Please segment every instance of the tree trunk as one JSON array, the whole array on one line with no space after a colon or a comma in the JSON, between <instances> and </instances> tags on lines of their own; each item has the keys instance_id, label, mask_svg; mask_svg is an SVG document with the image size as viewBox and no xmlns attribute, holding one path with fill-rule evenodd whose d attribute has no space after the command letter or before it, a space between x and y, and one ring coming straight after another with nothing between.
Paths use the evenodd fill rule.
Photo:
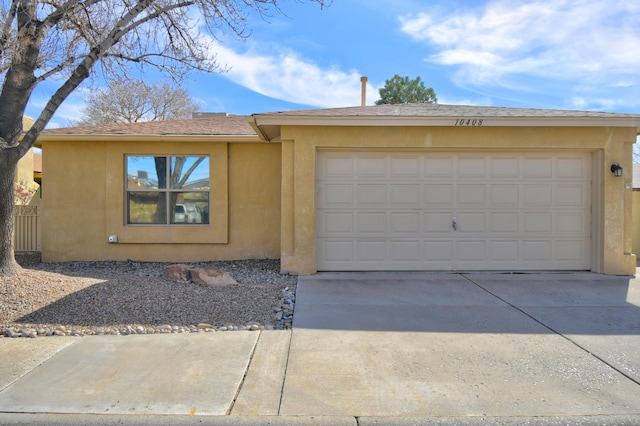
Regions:
<instances>
[{"instance_id":1,"label":"tree trunk","mask_svg":"<svg viewBox=\"0 0 640 426\"><path fill-rule=\"evenodd\" d=\"M22 269L15 260L13 245L14 217L14 179L17 163L0 151L0 276L12 276L21 273Z\"/></svg>"}]
</instances>

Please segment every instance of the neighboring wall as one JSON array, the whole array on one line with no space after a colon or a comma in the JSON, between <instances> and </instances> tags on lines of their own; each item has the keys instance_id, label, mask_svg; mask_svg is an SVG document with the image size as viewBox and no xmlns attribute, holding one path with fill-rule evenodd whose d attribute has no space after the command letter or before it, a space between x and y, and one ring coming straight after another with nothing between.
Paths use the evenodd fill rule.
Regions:
<instances>
[{"instance_id":1,"label":"neighboring wall","mask_svg":"<svg viewBox=\"0 0 640 426\"><path fill-rule=\"evenodd\" d=\"M256 258L280 258L280 164L281 152L279 144L206 142L135 142L85 141L81 142L45 141L43 145L43 168L47 181L47 190L43 198L43 240L42 257L44 262L56 262L80 260L133 260L183 262ZM205 154L211 157L211 224L179 226L127 226L124 222L124 154L173 155ZM118 244L108 243L108 235L118 235Z\"/></svg>"},{"instance_id":2,"label":"neighboring wall","mask_svg":"<svg viewBox=\"0 0 640 426\"><path fill-rule=\"evenodd\" d=\"M632 248L634 254L638 255L640 252L640 191L634 190L632 194L633 202L633 237L632 235L633 244Z\"/></svg>"}]
</instances>

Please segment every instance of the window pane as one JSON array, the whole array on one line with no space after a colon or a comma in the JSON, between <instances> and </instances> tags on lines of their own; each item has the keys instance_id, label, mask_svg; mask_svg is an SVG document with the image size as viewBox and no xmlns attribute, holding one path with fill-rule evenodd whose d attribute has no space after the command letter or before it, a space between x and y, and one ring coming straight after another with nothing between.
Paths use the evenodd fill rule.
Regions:
<instances>
[{"instance_id":1,"label":"window pane","mask_svg":"<svg viewBox=\"0 0 640 426\"><path fill-rule=\"evenodd\" d=\"M209 192L177 192L171 194L172 206L172 213L171 224L209 224Z\"/></svg>"},{"instance_id":2,"label":"window pane","mask_svg":"<svg viewBox=\"0 0 640 426\"><path fill-rule=\"evenodd\" d=\"M166 189L166 177L167 157L139 156L126 156L127 184L127 189Z\"/></svg>"},{"instance_id":3,"label":"window pane","mask_svg":"<svg viewBox=\"0 0 640 426\"><path fill-rule=\"evenodd\" d=\"M128 218L127 223L132 224L167 224L166 203L166 193L136 191L127 193L128 203Z\"/></svg>"},{"instance_id":4,"label":"window pane","mask_svg":"<svg viewBox=\"0 0 640 426\"><path fill-rule=\"evenodd\" d=\"M171 189L209 190L209 158L205 156L177 156L171 158Z\"/></svg>"}]
</instances>

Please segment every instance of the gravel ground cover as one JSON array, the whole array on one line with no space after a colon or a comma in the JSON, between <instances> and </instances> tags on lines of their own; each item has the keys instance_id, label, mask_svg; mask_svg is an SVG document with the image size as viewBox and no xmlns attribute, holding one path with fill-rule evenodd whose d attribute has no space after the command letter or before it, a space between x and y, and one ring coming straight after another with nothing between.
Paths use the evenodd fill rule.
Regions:
<instances>
[{"instance_id":1,"label":"gravel ground cover","mask_svg":"<svg viewBox=\"0 0 640 426\"><path fill-rule=\"evenodd\" d=\"M239 284L225 287L206 287L191 283L174 282L163 277L164 263L123 261L42 263L37 256L18 256L17 259L25 269L23 274L9 278L0 278L0 337L26 337L66 335L177 333L290 328L293 317L297 277L280 274L279 260L251 260L193 263L187 265L227 271Z\"/></svg>"}]
</instances>

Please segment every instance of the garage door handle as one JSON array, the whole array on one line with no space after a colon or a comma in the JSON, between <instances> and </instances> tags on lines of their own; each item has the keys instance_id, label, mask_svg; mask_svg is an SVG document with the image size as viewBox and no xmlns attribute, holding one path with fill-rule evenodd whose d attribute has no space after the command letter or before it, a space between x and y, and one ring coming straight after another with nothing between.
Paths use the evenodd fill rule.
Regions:
<instances>
[{"instance_id":1,"label":"garage door handle","mask_svg":"<svg viewBox=\"0 0 640 426\"><path fill-rule=\"evenodd\" d=\"M457 231L457 222L455 217L453 217L452 222L452 226L455 232L456 229Z\"/></svg>"}]
</instances>

